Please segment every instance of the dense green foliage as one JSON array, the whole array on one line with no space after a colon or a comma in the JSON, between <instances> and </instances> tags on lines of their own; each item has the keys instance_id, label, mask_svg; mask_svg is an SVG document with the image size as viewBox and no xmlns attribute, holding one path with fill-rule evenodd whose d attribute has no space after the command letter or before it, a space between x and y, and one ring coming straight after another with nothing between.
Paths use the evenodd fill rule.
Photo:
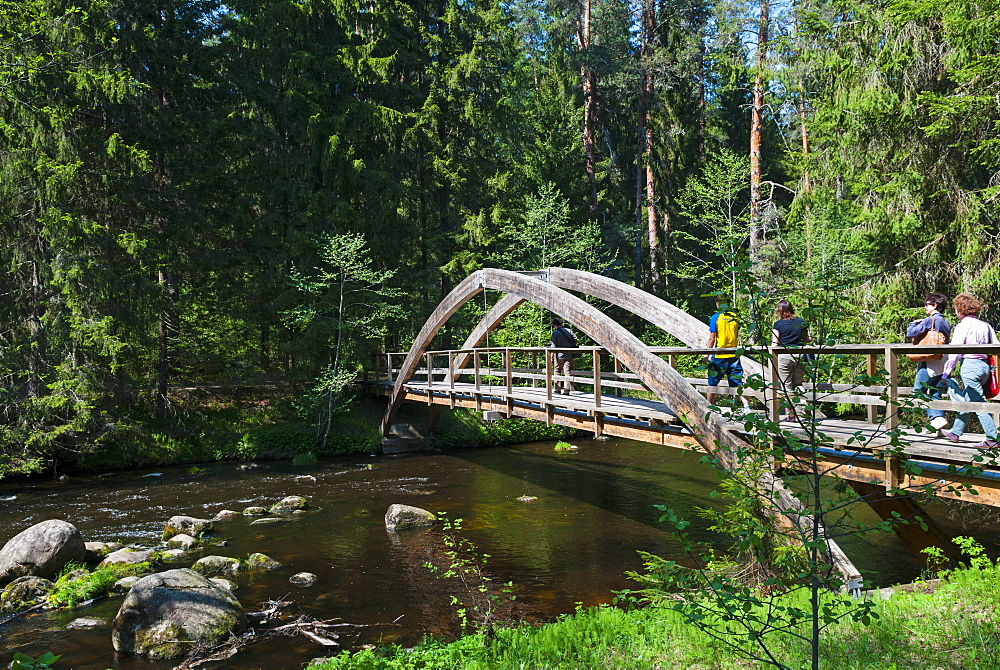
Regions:
<instances>
[{"instance_id":1,"label":"dense green foliage","mask_svg":"<svg viewBox=\"0 0 1000 670\"><path fill-rule=\"evenodd\" d=\"M913 0L886 3L813 0L771 8L766 58L755 58L760 5L696 0L573 2L256 0L20 0L0 2L0 262L0 473L37 470L47 459L100 461L114 451L137 463L150 434L190 446L193 421L175 389L213 383L290 382L300 391L299 420L320 451L335 450L334 399L347 377L374 368L379 350L403 350L432 307L465 274L488 263L523 270L556 263L603 272L644 286L705 318L711 309L701 296L727 281L714 256L720 246L745 247L755 230L753 254L773 294L793 292L802 275L831 266L850 280L860 338L896 338L908 305L925 291L975 290L988 302L998 298L998 170L996 2ZM751 217L746 180L750 92L755 74L764 82L760 215ZM497 339L535 345L543 315L528 310ZM439 337L447 347L496 295L463 309Z\"/></svg>"}]
</instances>

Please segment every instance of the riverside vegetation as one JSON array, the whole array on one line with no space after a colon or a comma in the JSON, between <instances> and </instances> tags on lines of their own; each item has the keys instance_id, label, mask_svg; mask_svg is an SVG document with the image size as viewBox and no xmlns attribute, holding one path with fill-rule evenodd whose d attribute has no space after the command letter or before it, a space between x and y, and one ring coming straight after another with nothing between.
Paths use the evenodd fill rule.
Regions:
<instances>
[{"instance_id":1,"label":"riverside vegetation","mask_svg":"<svg viewBox=\"0 0 1000 670\"><path fill-rule=\"evenodd\" d=\"M660 593L643 608L604 606L578 610L552 623L536 626L495 627L488 642L485 633L469 635L451 643L428 639L412 649L396 648L356 651L321 661L316 670L427 670L455 668L466 670L553 670L683 668L707 670L762 667L738 654L725 641L716 640L689 624ZM917 583L914 593L897 592L885 599L875 596L872 609L877 625L845 620L832 625L820 648L821 667L831 670L857 670L909 668L942 668L969 670L993 670L1000 645L1000 611L997 596L1000 591L1000 567L982 558L971 566L944 573L940 582ZM774 644L779 660L789 668L809 667L811 648L791 631ZM790 594L788 605L799 608L807 606L805 593Z\"/></svg>"}]
</instances>

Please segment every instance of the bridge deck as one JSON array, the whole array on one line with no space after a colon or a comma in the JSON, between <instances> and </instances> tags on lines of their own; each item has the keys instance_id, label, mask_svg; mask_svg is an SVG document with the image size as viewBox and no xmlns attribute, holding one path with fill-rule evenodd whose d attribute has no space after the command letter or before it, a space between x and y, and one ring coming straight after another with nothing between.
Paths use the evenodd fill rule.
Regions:
<instances>
[{"instance_id":1,"label":"bridge deck","mask_svg":"<svg viewBox=\"0 0 1000 670\"><path fill-rule=\"evenodd\" d=\"M405 400L432 405L473 408L479 411L495 412L504 417L520 417L592 431L597 435L609 435L681 448L699 448L691 433L667 406L657 400L602 394L598 405L592 392L575 390L571 395L549 394L544 387L516 386L494 385L463 382L436 382L428 389L426 381L411 381L405 385ZM923 476L909 477L904 475L896 481L905 488L934 484L973 482L978 493L975 502L1000 506L1000 459L979 464L989 468L974 478L959 475L948 470L971 464L980 451L973 446L986 438L982 435L965 433L962 443L954 444L931 433L902 429L903 454L924 469ZM882 451L891 445L885 425L863 421L826 418L817 426L832 442L832 446L819 449L824 467L837 467L837 474L844 479L884 484L893 461L884 457ZM797 422L781 421L782 430L806 439L807 433ZM385 395L391 394L391 385L383 380L376 387ZM944 497L970 499L969 493L943 492ZM733 422L732 430L738 433L744 430L742 424Z\"/></svg>"}]
</instances>

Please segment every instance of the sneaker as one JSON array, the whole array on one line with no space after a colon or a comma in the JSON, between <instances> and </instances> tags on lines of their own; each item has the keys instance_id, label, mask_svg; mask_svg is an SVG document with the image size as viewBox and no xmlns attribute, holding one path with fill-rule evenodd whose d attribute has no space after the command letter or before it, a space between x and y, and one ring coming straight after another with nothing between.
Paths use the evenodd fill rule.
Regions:
<instances>
[{"instance_id":1,"label":"sneaker","mask_svg":"<svg viewBox=\"0 0 1000 670\"><path fill-rule=\"evenodd\" d=\"M995 449L1000 446L1000 443L994 440L988 439L984 441L975 445L976 448L983 449Z\"/></svg>"},{"instance_id":2,"label":"sneaker","mask_svg":"<svg viewBox=\"0 0 1000 670\"><path fill-rule=\"evenodd\" d=\"M946 430L941 430L941 436L947 439L953 443L958 443L961 441L960 436L956 436L955 434L950 431Z\"/></svg>"}]
</instances>

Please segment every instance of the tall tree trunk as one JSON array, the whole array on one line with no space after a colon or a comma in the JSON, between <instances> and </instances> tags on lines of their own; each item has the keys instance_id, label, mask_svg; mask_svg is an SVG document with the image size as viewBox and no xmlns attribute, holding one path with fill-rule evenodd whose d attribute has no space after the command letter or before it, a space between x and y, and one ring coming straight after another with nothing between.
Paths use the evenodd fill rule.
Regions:
<instances>
[{"instance_id":1,"label":"tall tree trunk","mask_svg":"<svg viewBox=\"0 0 1000 670\"><path fill-rule=\"evenodd\" d=\"M649 70L652 54L652 39L654 27L654 11L653 0L646 0L642 18L642 38L641 46L643 69L642 95L647 103L643 105L643 161L645 168L647 227L647 237L649 248L649 264L651 285L654 293L658 293L662 288L661 274L660 225L656 204L655 189L655 179L652 154L653 146L652 113L651 109L654 99L653 77Z\"/></svg>"},{"instance_id":2,"label":"tall tree trunk","mask_svg":"<svg viewBox=\"0 0 1000 670\"><path fill-rule=\"evenodd\" d=\"M760 17L758 25L758 39L756 65L751 112L750 141L750 247L752 257L763 242L763 224L761 214L761 139L763 123L763 107L764 103L763 84L764 70L767 60L767 52L769 17L769 0L760 0Z\"/></svg>"},{"instance_id":3,"label":"tall tree trunk","mask_svg":"<svg viewBox=\"0 0 1000 670\"><path fill-rule=\"evenodd\" d=\"M583 137L585 160L585 172L590 192L590 213L596 213L598 206L598 202L596 178L596 148L595 144L596 102L597 87L596 74L590 64L589 50L591 46L591 0L584 0L583 16L577 34L579 48L584 57L581 67L582 87L584 98L584 120Z\"/></svg>"},{"instance_id":4,"label":"tall tree trunk","mask_svg":"<svg viewBox=\"0 0 1000 670\"><path fill-rule=\"evenodd\" d=\"M43 319L45 309L44 304L44 289L40 269L41 259L45 258L44 251L45 245L40 236L37 240L37 258L31 262L31 315L29 319L28 327L31 339L31 347L28 354L28 367L27 390L29 396L35 398L44 395L44 384L42 380L45 364L46 337Z\"/></svg>"},{"instance_id":5,"label":"tall tree trunk","mask_svg":"<svg viewBox=\"0 0 1000 670\"><path fill-rule=\"evenodd\" d=\"M645 220L646 242L649 250L648 267L650 286L654 293L660 290L662 281L661 274L660 225L655 202L655 177L652 161L653 133L652 128L652 106L654 99L653 78L649 70L652 50L651 42L654 25L654 16L652 0L645 0L641 18L637 107L637 123L635 206L636 230L643 230L643 207L646 214ZM637 269L636 280L638 286L642 275ZM641 253L637 250L637 264L641 258Z\"/></svg>"},{"instance_id":6,"label":"tall tree trunk","mask_svg":"<svg viewBox=\"0 0 1000 670\"><path fill-rule=\"evenodd\" d=\"M809 146L806 119L806 106L805 83L800 73L797 77L798 99L797 104L799 116L802 159L803 163L803 175L801 185L801 193L808 197L811 193L811 182L809 170ZM808 199L805 210L807 268L811 274L812 244L813 233L812 228L812 218ZM798 24L798 14L796 10L793 14L793 26L797 44L795 44L800 55L802 51L799 41Z\"/></svg>"},{"instance_id":7,"label":"tall tree trunk","mask_svg":"<svg viewBox=\"0 0 1000 670\"><path fill-rule=\"evenodd\" d=\"M155 414L159 417L166 417L169 382L171 340L176 336L177 330L176 316L174 306L176 299L176 290L173 275L162 267L158 269L159 300L158 335L158 354L156 366Z\"/></svg>"},{"instance_id":8,"label":"tall tree trunk","mask_svg":"<svg viewBox=\"0 0 1000 670\"><path fill-rule=\"evenodd\" d=\"M641 288L642 267L641 246L641 232L644 226L643 221L643 210L645 194L645 181L646 177L645 160L647 136L646 131L646 88L645 84L646 70L642 50L639 51L638 86L636 122L636 162L635 185L635 228L637 232L636 253L635 284L637 288Z\"/></svg>"},{"instance_id":9,"label":"tall tree trunk","mask_svg":"<svg viewBox=\"0 0 1000 670\"><path fill-rule=\"evenodd\" d=\"M700 41L700 51L699 66L698 89L699 97L698 103L699 125L699 134L698 153L700 165L704 165L706 158L707 113L707 107L706 103L707 89L706 85L707 71L706 63L707 51L704 34Z\"/></svg>"}]
</instances>

